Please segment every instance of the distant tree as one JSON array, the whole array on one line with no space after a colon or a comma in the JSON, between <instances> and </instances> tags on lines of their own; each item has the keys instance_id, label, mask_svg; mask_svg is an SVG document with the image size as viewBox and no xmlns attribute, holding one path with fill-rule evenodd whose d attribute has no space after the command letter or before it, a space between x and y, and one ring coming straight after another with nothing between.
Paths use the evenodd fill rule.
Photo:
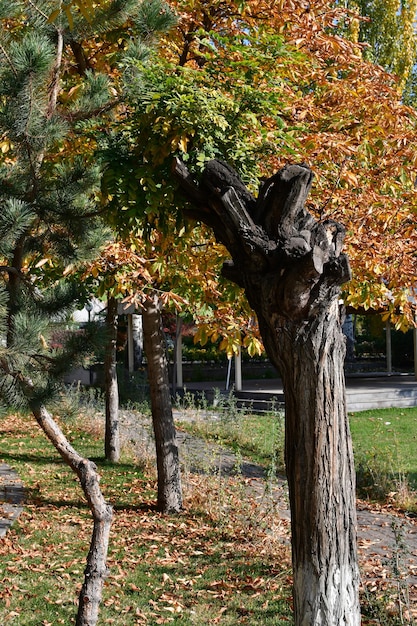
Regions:
<instances>
[{"instance_id":1,"label":"distant tree","mask_svg":"<svg viewBox=\"0 0 417 626\"><path fill-rule=\"evenodd\" d=\"M152 291L143 299L142 306L144 346L147 360L152 414L156 448L158 479L158 507L161 511L169 513L178 513L182 507L182 492L179 455L176 437L176 432L173 418L167 358L162 321L162 302L157 291Z\"/></svg>"},{"instance_id":2,"label":"distant tree","mask_svg":"<svg viewBox=\"0 0 417 626\"><path fill-rule=\"evenodd\" d=\"M110 294L107 299L106 316L106 321L107 339L104 360L104 381L105 403L105 438L104 442L106 459L117 463L120 459L120 447L119 406L119 393L117 373L117 345L118 323L118 300Z\"/></svg>"},{"instance_id":3,"label":"distant tree","mask_svg":"<svg viewBox=\"0 0 417 626\"><path fill-rule=\"evenodd\" d=\"M403 90L410 81L417 58L417 37L415 29L415 18L417 10L417 0L408 0L404 2L400 0L348 0L347 6L354 11L358 11L361 19L353 19L350 23L350 32L354 39L366 45L364 49L364 57L381 66L389 72L398 77L400 89Z\"/></svg>"},{"instance_id":4,"label":"distant tree","mask_svg":"<svg viewBox=\"0 0 417 626\"><path fill-rule=\"evenodd\" d=\"M117 241L109 243L102 251L101 255L88 266L86 272L96 278L96 293L107 296L108 313L115 324L117 320L117 306L123 297L123 302L131 304L140 310L143 318L143 333L151 401L152 420L155 438L158 478L158 509L165 513L178 513L182 507L182 493L179 456L172 408L165 341L162 322L162 305L181 301L174 293L158 288L156 273L151 271L154 260L149 260L140 254L137 248L143 248L140 241L134 237L127 241ZM108 446L111 441L110 423L108 429ZM115 335L113 338L113 346L107 346L114 353ZM109 375L114 372L115 362L111 369L107 368ZM112 388L117 389L117 383Z\"/></svg>"}]
</instances>

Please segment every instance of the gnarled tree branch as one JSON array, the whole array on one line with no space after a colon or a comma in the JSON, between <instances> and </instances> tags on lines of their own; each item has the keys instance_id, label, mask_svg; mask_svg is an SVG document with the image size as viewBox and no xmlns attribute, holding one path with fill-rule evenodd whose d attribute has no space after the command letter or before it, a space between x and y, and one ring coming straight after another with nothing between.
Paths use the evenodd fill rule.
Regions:
<instances>
[{"instance_id":1,"label":"gnarled tree branch","mask_svg":"<svg viewBox=\"0 0 417 626\"><path fill-rule=\"evenodd\" d=\"M266 280L265 289L274 290L275 306L277 312L291 319L306 319L312 316L318 305L317 296L325 288L337 287L351 278L348 259L342 252L344 228L334 221L317 222L306 210L304 204L313 180L313 172L305 165L288 165L267 180L263 185L257 199L248 191L232 168L218 160L210 161L207 165L199 185L192 177L183 163L177 160L174 165L174 170L184 192L192 204L190 215L212 227L217 239L225 245L231 254L233 260L224 266L224 274L239 284L249 287L248 280L260 284Z\"/></svg>"}]
</instances>

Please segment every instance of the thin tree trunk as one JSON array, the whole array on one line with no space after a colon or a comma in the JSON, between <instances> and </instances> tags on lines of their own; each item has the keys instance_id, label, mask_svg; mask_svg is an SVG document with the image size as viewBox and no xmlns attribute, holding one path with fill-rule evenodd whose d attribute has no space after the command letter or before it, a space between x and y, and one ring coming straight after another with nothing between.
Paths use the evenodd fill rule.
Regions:
<instances>
[{"instance_id":1,"label":"thin tree trunk","mask_svg":"<svg viewBox=\"0 0 417 626\"><path fill-rule=\"evenodd\" d=\"M212 161L206 167L199 187L181 162L175 163L175 170L183 189L193 205L190 214L212 227L218 240L224 243L233 259L223 265L223 274L244 288L250 304L257 314L260 329L266 351L282 376L285 396L286 436L286 466L291 504L294 613L296 626L358 626L360 622L358 567L357 563L355 481L351 440L346 409L344 371L345 346L341 328L340 285L351 277L347 257L341 252L344 236L343 226L331 220L317 221L306 211L304 204L314 176L306 165L286 166L263 184L257 200L251 195L231 168L220 161Z\"/></svg>"},{"instance_id":2,"label":"thin tree trunk","mask_svg":"<svg viewBox=\"0 0 417 626\"><path fill-rule=\"evenodd\" d=\"M134 354L134 369L137 370L142 366L143 348L143 338L142 317L141 315L133 314L132 317L133 344Z\"/></svg>"},{"instance_id":3,"label":"thin tree trunk","mask_svg":"<svg viewBox=\"0 0 417 626\"><path fill-rule=\"evenodd\" d=\"M119 416L119 401L116 352L117 342L118 308L117 300L109 295L107 305L106 325L107 331L107 341L104 367L105 369L105 456L107 460L117 463L120 458L120 439Z\"/></svg>"},{"instance_id":4,"label":"thin tree trunk","mask_svg":"<svg viewBox=\"0 0 417 626\"><path fill-rule=\"evenodd\" d=\"M179 456L173 417L169 383L168 368L162 324L161 303L156 293L147 297L146 301L142 303L143 309L143 329L144 345L147 362L153 424L155 438L158 476L158 509L165 513L178 513L182 507L182 495Z\"/></svg>"},{"instance_id":5,"label":"thin tree trunk","mask_svg":"<svg viewBox=\"0 0 417 626\"><path fill-rule=\"evenodd\" d=\"M176 321L176 335L174 349L173 379L173 390L179 389L183 389L183 373L182 350L182 330L183 322L181 317L177 314Z\"/></svg>"},{"instance_id":6,"label":"thin tree trunk","mask_svg":"<svg viewBox=\"0 0 417 626\"><path fill-rule=\"evenodd\" d=\"M107 568L106 564L110 531L112 520L112 507L106 503L99 486L100 477L97 473L95 464L83 457L73 448L49 413L43 405L32 406L32 411L37 422L64 460L78 476L92 515L94 524L84 576L84 582L79 597L79 604L76 622L76 626L95 626L98 620L99 610L104 582L107 576Z\"/></svg>"}]
</instances>

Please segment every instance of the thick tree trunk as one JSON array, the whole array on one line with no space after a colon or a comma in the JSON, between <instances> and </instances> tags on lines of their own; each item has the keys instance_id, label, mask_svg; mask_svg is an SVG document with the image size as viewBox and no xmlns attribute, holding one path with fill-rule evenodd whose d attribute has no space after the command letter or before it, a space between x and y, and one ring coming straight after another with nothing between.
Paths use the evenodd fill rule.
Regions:
<instances>
[{"instance_id":1,"label":"thick tree trunk","mask_svg":"<svg viewBox=\"0 0 417 626\"><path fill-rule=\"evenodd\" d=\"M76 626L95 626L98 620L99 610L104 582L107 576L107 568L106 564L110 531L112 519L112 507L106 503L99 486L100 477L97 473L95 464L84 458L73 448L49 413L44 406L35 404L32 408L33 413L39 425L57 450L63 459L77 475L79 479L93 517L93 530L87 562L84 574L84 582L80 592Z\"/></svg>"},{"instance_id":2,"label":"thick tree trunk","mask_svg":"<svg viewBox=\"0 0 417 626\"><path fill-rule=\"evenodd\" d=\"M169 385L168 368L163 331L160 300L156 294L152 294L142 303L143 309L143 325L144 347L147 360L152 415L155 438L158 476L158 509L165 513L178 513L182 507L182 494L179 458Z\"/></svg>"},{"instance_id":3,"label":"thick tree trunk","mask_svg":"<svg viewBox=\"0 0 417 626\"><path fill-rule=\"evenodd\" d=\"M277 344L271 356L282 375L285 394L286 436L286 465L290 496L294 582L294 603L295 621L296 625L327 624L359 624L358 588L359 580L356 559L356 522L355 479L351 441L345 403L343 361L345 345L340 323L340 312L337 300L333 300L333 306L310 325L283 323L282 327L276 326Z\"/></svg>"},{"instance_id":4,"label":"thick tree trunk","mask_svg":"<svg viewBox=\"0 0 417 626\"><path fill-rule=\"evenodd\" d=\"M113 297L109 297L107 304L106 326L107 330L107 339L104 368L105 368L105 456L107 460L117 463L120 458L120 439L119 416L119 401L116 354L117 338L118 310L117 300Z\"/></svg>"},{"instance_id":5,"label":"thick tree trunk","mask_svg":"<svg viewBox=\"0 0 417 626\"><path fill-rule=\"evenodd\" d=\"M218 160L207 164L201 183L198 187L182 163L176 162L175 171L193 207L189 214L212 226L218 240L225 244L233 259L222 267L224 275L244 287L250 304L256 312L265 348L283 378L286 421L286 467L289 486L292 526L292 550L294 585L294 610L296 626L356 626L360 625L359 582L356 548L356 521L355 480L351 441L345 401L344 364L345 346L341 328L342 314L339 303L340 285L351 277L347 257L341 252L344 235L344 228L330 220L318 222L303 207L312 181L312 173L306 165L286 166L263 185L256 200L247 190L232 169Z\"/></svg>"}]
</instances>

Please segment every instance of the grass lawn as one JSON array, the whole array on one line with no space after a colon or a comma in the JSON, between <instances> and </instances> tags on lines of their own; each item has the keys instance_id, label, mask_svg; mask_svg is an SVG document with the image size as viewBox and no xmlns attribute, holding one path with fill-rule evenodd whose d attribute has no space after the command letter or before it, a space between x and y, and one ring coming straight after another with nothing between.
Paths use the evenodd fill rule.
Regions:
<instances>
[{"instance_id":1,"label":"grass lawn","mask_svg":"<svg viewBox=\"0 0 417 626\"><path fill-rule=\"evenodd\" d=\"M128 458L115 468L101 460L102 444L96 432L86 433L74 423L66 427L71 440L81 453L94 459L100 468L102 490L115 507L108 564L111 571L106 582L99 623L121 626L168 624L187 626L254 624L265 626L291 623L291 575L289 549L273 529L280 521L260 509L255 499L242 495L242 486L237 478L219 481L218 477L184 475L185 511L179 516L161 516L153 507L156 497L154 472ZM30 417L14 416L0 420L0 459L10 464L21 476L27 491L27 502L23 513L0 543L0 625L53 626L73 623L91 532L91 519L76 479L63 463Z\"/></svg>"},{"instance_id":2,"label":"grass lawn","mask_svg":"<svg viewBox=\"0 0 417 626\"><path fill-rule=\"evenodd\" d=\"M396 409L392 408L386 409L372 410L350 414L350 422L355 454L359 455L365 453L372 457L378 458L386 464L387 469L394 473L406 475L412 487L417 490L417 407Z\"/></svg>"},{"instance_id":3,"label":"grass lawn","mask_svg":"<svg viewBox=\"0 0 417 626\"><path fill-rule=\"evenodd\" d=\"M114 505L115 516L112 528L108 563L110 570L105 586L99 623L120 626L171 624L178 626L241 625L278 626L292 623L291 598L291 569L289 547L283 541L283 522L272 506L266 509L251 495L241 477L224 478L183 473L185 512L176 516L162 516L153 508L156 497L154 468L126 453L122 463L112 466L102 460L102 432L85 420L63 424L68 436L80 452L96 461L102 477L101 483L106 499ZM6 626L53 626L74 624L78 594L81 586L92 526L90 516L77 481L30 417L15 415L0 419L0 460L8 463L18 472L25 484L27 499L23 513L0 543L0 624ZM280 465L283 436L282 416L225 416L214 423L214 438L224 444L228 441L244 456L248 455L274 469ZM377 444L376 432L382 434L381 444L385 450L395 441L404 459L403 470L412 475L416 468L409 441L415 432L417 410L402 410L389 416L381 411L351 415L356 449L359 441L365 450ZM401 429L389 430L388 420L396 426L403 421L410 422L403 452ZM209 422L198 418L191 427L209 433ZM383 623L397 626L399 622L386 619ZM364 617L362 624L377 623Z\"/></svg>"},{"instance_id":4,"label":"grass lawn","mask_svg":"<svg viewBox=\"0 0 417 626\"><path fill-rule=\"evenodd\" d=\"M417 491L417 407L396 409L382 409L349 414L356 464L358 471L358 486L364 488L359 491L362 498L368 496L372 499L383 499L387 494L398 490L397 482L407 483L409 489ZM226 404L216 421L204 418L204 412L198 413L194 421L185 420L180 423L180 427L198 435L231 447L244 456L268 468L273 467L284 473L284 422L282 414L237 414L233 406L230 413ZM406 503L398 503L417 513L417 495L406 492Z\"/></svg>"}]
</instances>

